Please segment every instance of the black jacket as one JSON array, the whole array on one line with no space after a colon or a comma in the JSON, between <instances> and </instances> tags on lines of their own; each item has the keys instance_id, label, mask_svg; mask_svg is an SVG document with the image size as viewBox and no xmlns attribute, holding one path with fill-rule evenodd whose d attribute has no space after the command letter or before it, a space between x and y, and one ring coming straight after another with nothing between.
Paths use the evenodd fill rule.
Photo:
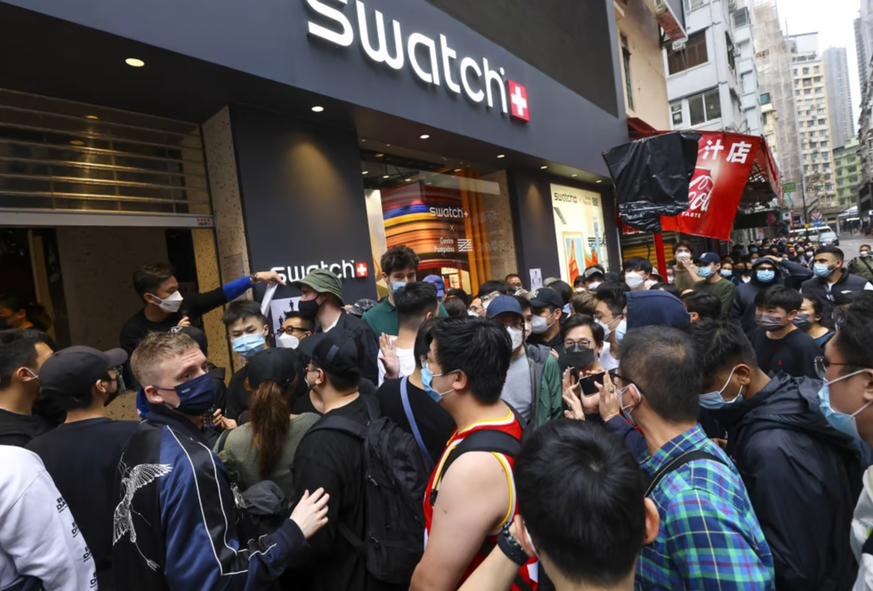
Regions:
<instances>
[{"instance_id":1,"label":"black jacket","mask_svg":"<svg viewBox=\"0 0 873 591\"><path fill-rule=\"evenodd\" d=\"M767 259L760 259L754 263L750 282L738 285L735 299L731 311L731 320L736 324L740 325L746 334L757 327L755 316L755 298L759 292L773 285L782 284L782 275L781 270L777 268L775 279L768 283L761 282L757 277L757 266L764 262L774 263Z\"/></svg>"},{"instance_id":2,"label":"black jacket","mask_svg":"<svg viewBox=\"0 0 873 591\"><path fill-rule=\"evenodd\" d=\"M865 278L843 271L842 275L838 281L832 285L830 290L827 289L827 283L826 278L816 277L803 282L801 292L805 295L815 295L819 297L824 301L834 301L834 293L849 293L858 294L863 292L869 282Z\"/></svg>"},{"instance_id":3,"label":"black jacket","mask_svg":"<svg viewBox=\"0 0 873 591\"><path fill-rule=\"evenodd\" d=\"M347 313L342 313L334 328L344 330L352 335L356 343L361 371L361 376L369 380L374 384L378 384L378 361L379 347L378 340L370 326L359 318ZM321 327L316 332L322 332Z\"/></svg>"},{"instance_id":4,"label":"black jacket","mask_svg":"<svg viewBox=\"0 0 873 591\"><path fill-rule=\"evenodd\" d=\"M718 418L728 430L728 454L736 464L773 555L777 588L781 591L822 591L851 589L857 569L849 543L853 509L861 488L862 474L860 456L852 438L832 429L818 409L817 393L823 382L806 378L792 378L781 372L756 396L720 411Z\"/></svg>"}]
</instances>

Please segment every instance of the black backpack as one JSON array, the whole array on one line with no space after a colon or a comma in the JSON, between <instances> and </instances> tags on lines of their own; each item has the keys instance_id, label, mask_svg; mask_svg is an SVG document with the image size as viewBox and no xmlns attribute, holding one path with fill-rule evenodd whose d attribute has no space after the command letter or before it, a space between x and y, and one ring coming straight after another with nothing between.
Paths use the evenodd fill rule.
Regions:
<instances>
[{"instance_id":1,"label":"black backpack","mask_svg":"<svg viewBox=\"0 0 873 591\"><path fill-rule=\"evenodd\" d=\"M343 523L337 524L337 530L355 549L365 555L367 571L377 580L389 584L409 585L413 573L423 554L424 526L423 501L429 475L414 437L401 429L388 418L377 416L372 404L367 403L370 420L366 427L349 418L328 414L308 431L307 435L315 431L328 429L345 432L362 440L364 447L365 475L366 540L361 540Z\"/></svg>"}]
</instances>

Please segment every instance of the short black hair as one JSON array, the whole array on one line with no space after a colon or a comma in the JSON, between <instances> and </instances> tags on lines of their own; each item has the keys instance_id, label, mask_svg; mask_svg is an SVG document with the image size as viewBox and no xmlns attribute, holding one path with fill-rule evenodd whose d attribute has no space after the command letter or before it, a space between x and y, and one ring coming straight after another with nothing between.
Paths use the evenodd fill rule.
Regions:
<instances>
[{"instance_id":1,"label":"short black hair","mask_svg":"<svg viewBox=\"0 0 873 591\"><path fill-rule=\"evenodd\" d=\"M195 341L203 354L208 358L208 339L206 333L198 327L192 325L192 326L181 327L175 326L170 329L171 332L180 332L189 336Z\"/></svg>"},{"instance_id":2,"label":"short black hair","mask_svg":"<svg viewBox=\"0 0 873 591\"><path fill-rule=\"evenodd\" d=\"M393 246L383 254L380 261L380 265L384 273L389 275L395 271L410 268L418 269L420 260L416 253L410 248L404 245Z\"/></svg>"},{"instance_id":3,"label":"short black hair","mask_svg":"<svg viewBox=\"0 0 873 591\"><path fill-rule=\"evenodd\" d=\"M815 252L815 256L818 256L820 254L833 254L839 261L843 261L845 257L844 252L840 249L834 246L825 246L818 248Z\"/></svg>"},{"instance_id":4,"label":"short black hair","mask_svg":"<svg viewBox=\"0 0 873 591\"><path fill-rule=\"evenodd\" d=\"M523 312L526 310L532 309L532 305L529 299L522 296L512 296L517 300Z\"/></svg>"},{"instance_id":5,"label":"short black hair","mask_svg":"<svg viewBox=\"0 0 873 591\"><path fill-rule=\"evenodd\" d=\"M597 289L595 293L598 302L604 302L610 310L612 314L617 316L623 314L623 311L627 304L626 292L627 293L626 285L614 282L603 282Z\"/></svg>"},{"instance_id":6,"label":"short black hair","mask_svg":"<svg viewBox=\"0 0 873 591\"><path fill-rule=\"evenodd\" d=\"M829 328L833 328L833 322L832 318L833 306L829 301L826 301L814 294L801 294L804 300L808 300L810 303L813 310L813 316L817 316L821 318L817 321L821 324Z\"/></svg>"},{"instance_id":7,"label":"short black hair","mask_svg":"<svg viewBox=\"0 0 873 591\"><path fill-rule=\"evenodd\" d=\"M250 317L254 317L258 319L259 323L263 324L267 324L266 318L261 312L261 308L258 302L251 300L237 300L230 302L222 317L222 323L227 327L236 322Z\"/></svg>"},{"instance_id":8,"label":"short black hair","mask_svg":"<svg viewBox=\"0 0 873 591\"><path fill-rule=\"evenodd\" d=\"M48 331L51 327L53 322L45 307L40 303L29 301L17 294L8 293L0 295L0 304L15 314L24 309L26 319L32 323L35 327L43 331Z\"/></svg>"},{"instance_id":9,"label":"short black hair","mask_svg":"<svg viewBox=\"0 0 873 591\"><path fill-rule=\"evenodd\" d=\"M799 310L803 303L803 295L797 290L781 285L774 285L758 293L755 297L755 305L759 308L770 309L781 308L785 310L789 313L796 310Z\"/></svg>"},{"instance_id":10,"label":"short black hair","mask_svg":"<svg viewBox=\"0 0 873 591\"><path fill-rule=\"evenodd\" d=\"M585 283L585 278L584 276L580 274L574 279L573 284L574 289L578 288L580 285L584 285Z\"/></svg>"},{"instance_id":11,"label":"short black hair","mask_svg":"<svg viewBox=\"0 0 873 591\"><path fill-rule=\"evenodd\" d=\"M842 311L839 328L832 340L833 345L842 355L847 366L841 368L841 373L845 375L862 368L873 368L873 292L865 291L856 297L852 304Z\"/></svg>"},{"instance_id":12,"label":"short black hair","mask_svg":"<svg viewBox=\"0 0 873 591\"><path fill-rule=\"evenodd\" d=\"M653 265L648 259L640 257L632 257L624 263L624 270L641 270L650 274L653 270Z\"/></svg>"},{"instance_id":13,"label":"short black hair","mask_svg":"<svg viewBox=\"0 0 873 591\"><path fill-rule=\"evenodd\" d=\"M467 316L460 318L447 318L433 326L428 336L427 343L429 348L431 342L436 341L436 358L444 372L463 371L467 377L470 391L475 399L483 404L493 404L500 399L509 366L512 349L510 338L504 327L496 322L478 317Z\"/></svg>"},{"instance_id":14,"label":"short black hair","mask_svg":"<svg viewBox=\"0 0 873 591\"><path fill-rule=\"evenodd\" d=\"M446 299L453 297L460 299L464 304L467 308L470 304L470 296L463 289L457 288L453 288L446 290Z\"/></svg>"},{"instance_id":15,"label":"short black hair","mask_svg":"<svg viewBox=\"0 0 873 591\"><path fill-rule=\"evenodd\" d=\"M482 297L496 291L503 295L512 295L515 293L515 289L510 286L506 282L498 280L490 280L482 284L478 292L478 297Z\"/></svg>"},{"instance_id":16,"label":"short black hair","mask_svg":"<svg viewBox=\"0 0 873 591\"><path fill-rule=\"evenodd\" d=\"M649 290L658 290L667 292L676 297L681 299L681 290L676 286L668 282L662 282L653 285Z\"/></svg>"},{"instance_id":17,"label":"short black hair","mask_svg":"<svg viewBox=\"0 0 873 591\"><path fill-rule=\"evenodd\" d=\"M133 277L133 285L136 292L142 298L147 293L154 291L165 281L175 275L175 269L171 265L163 263L156 263L158 264L145 265L136 270Z\"/></svg>"},{"instance_id":18,"label":"short black hair","mask_svg":"<svg viewBox=\"0 0 873 591\"><path fill-rule=\"evenodd\" d=\"M870 244L863 244L859 247L859 251L865 248L869 250L873 249Z\"/></svg>"},{"instance_id":19,"label":"short black hair","mask_svg":"<svg viewBox=\"0 0 873 591\"><path fill-rule=\"evenodd\" d=\"M686 294L680 298L683 302L688 312L697 312L700 318L719 319L722 313L722 309L721 300L713 294L702 291L693 291Z\"/></svg>"},{"instance_id":20,"label":"short black hair","mask_svg":"<svg viewBox=\"0 0 873 591\"><path fill-rule=\"evenodd\" d=\"M446 311L448 317L459 317L467 314L468 308L464 300L458 297L449 297L444 300L443 306Z\"/></svg>"},{"instance_id":21,"label":"short black hair","mask_svg":"<svg viewBox=\"0 0 873 591\"><path fill-rule=\"evenodd\" d=\"M435 318L431 318L421 324L417 334L413 349L413 353L415 360L416 367L421 367L421 358L426 357L429 351L429 333L435 324L443 320L440 316Z\"/></svg>"},{"instance_id":22,"label":"short black hair","mask_svg":"<svg viewBox=\"0 0 873 591\"><path fill-rule=\"evenodd\" d=\"M37 343L47 344L47 338L44 332L30 329L12 329L0 331L0 388L5 388L9 386L12 380L12 374L21 367L27 367L37 374L37 364L38 354L36 348Z\"/></svg>"},{"instance_id":23,"label":"short black hair","mask_svg":"<svg viewBox=\"0 0 873 591\"><path fill-rule=\"evenodd\" d=\"M602 326L594 320L592 316L581 314L577 314L569 317L565 323L561 327L562 338L566 338L567 334L573 329L582 326L586 326L590 328L594 337L595 342L597 346L602 345L605 337L605 332Z\"/></svg>"},{"instance_id":24,"label":"short black hair","mask_svg":"<svg viewBox=\"0 0 873 591\"><path fill-rule=\"evenodd\" d=\"M643 474L627 446L616 436L600 425L589 422L559 420L548 423L533 432L525 441L514 465L519 510L533 542L569 581L605 588L616 585L632 573L646 534L645 484Z\"/></svg>"},{"instance_id":25,"label":"short black hair","mask_svg":"<svg viewBox=\"0 0 873 591\"><path fill-rule=\"evenodd\" d=\"M624 381L636 384L652 410L662 419L673 424L698 420L699 411L699 397L702 377L693 342L685 332L676 328L660 326L649 326L630 330L621 342L621 365L619 372Z\"/></svg>"},{"instance_id":26,"label":"short black hair","mask_svg":"<svg viewBox=\"0 0 873 591\"><path fill-rule=\"evenodd\" d=\"M285 321L292 318L300 318L302 322L300 327L306 330L312 332L315 330L315 320L312 318L307 318L302 315L299 311L290 310L285 313L284 318Z\"/></svg>"},{"instance_id":27,"label":"short black hair","mask_svg":"<svg viewBox=\"0 0 873 591\"><path fill-rule=\"evenodd\" d=\"M738 326L728 321L706 319L692 325L688 330L689 337L693 340L698 357L698 361L703 377L702 386L710 386L712 378L726 369L730 369L741 363L753 367L758 367L755 351L742 329Z\"/></svg>"},{"instance_id":28,"label":"short black hair","mask_svg":"<svg viewBox=\"0 0 873 591\"><path fill-rule=\"evenodd\" d=\"M561 297L565 305L569 304L571 298L575 292L573 288L567 283L562 280L558 280L550 284L550 288L558 293Z\"/></svg>"},{"instance_id":29,"label":"short black hair","mask_svg":"<svg viewBox=\"0 0 873 591\"><path fill-rule=\"evenodd\" d=\"M521 276L517 274L513 273L511 273L506 276L504 280L506 283L509 283L510 279L517 278L521 281Z\"/></svg>"},{"instance_id":30,"label":"short black hair","mask_svg":"<svg viewBox=\"0 0 873 591\"><path fill-rule=\"evenodd\" d=\"M397 311L400 322L412 319L423 319L427 312L436 313L439 307L439 301L437 295L437 290L433 284L424 282L414 282L408 284L402 289L394 293L394 304Z\"/></svg>"},{"instance_id":31,"label":"short black hair","mask_svg":"<svg viewBox=\"0 0 873 591\"><path fill-rule=\"evenodd\" d=\"M694 249L692 245L689 241L685 240L681 240L676 243L676 244L674 248L674 252L680 248L682 247L687 248L693 255Z\"/></svg>"}]
</instances>

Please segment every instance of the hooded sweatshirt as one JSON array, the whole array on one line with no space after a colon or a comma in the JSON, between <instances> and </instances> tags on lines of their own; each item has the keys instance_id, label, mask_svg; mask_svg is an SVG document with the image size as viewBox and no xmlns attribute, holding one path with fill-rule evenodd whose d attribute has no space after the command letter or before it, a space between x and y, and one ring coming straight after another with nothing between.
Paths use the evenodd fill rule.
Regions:
<instances>
[{"instance_id":1,"label":"hooded sweatshirt","mask_svg":"<svg viewBox=\"0 0 873 591\"><path fill-rule=\"evenodd\" d=\"M735 463L743 479L754 509L773 554L777 589L818 591L850 589L857 572L849 541L852 508L860 490L861 476L861 459L853 439L831 428L818 409L818 392L824 382L807 378L793 378L780 372L754 397L736 402L715 413L728 432L727 453Z\"/></svg>"},{"instance_id":2,"label":"hooded sweatshirt","mask_svg":"<svg viewBox=\"0 0 873 591\"><path fill-rule=\"evenodd\" d=\"M755 298L759 292L771 286L783 284L783 271L770 259L758 259L752 266L752 273L750 282L738 286L736 295L731 312L731 320L736 324L741 325L744 332L748 333L757 327L755 316ZM777 267L774 279L767 283L760 281L757 276L758 267L765 262Z\"/></svg>"}]
</instances>

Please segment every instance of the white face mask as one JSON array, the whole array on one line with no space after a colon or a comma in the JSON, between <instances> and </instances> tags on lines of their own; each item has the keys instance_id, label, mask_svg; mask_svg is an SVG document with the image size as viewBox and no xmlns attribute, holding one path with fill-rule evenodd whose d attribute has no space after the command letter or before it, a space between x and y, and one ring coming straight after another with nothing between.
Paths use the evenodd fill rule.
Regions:
<instances>
[{"instance_id":1,"label":"white face mask","mask_svg":"<svg viewBox=\"0 0 873 591\"><path fill-rule=\"evenodd\" d=\"M644 283L644 278L640 275L632 272L628 272L625 276L625 282L631 289L635 289Z\"/></svg>"},{"instance_id":2,"label":"white face mask","mask_svg":"<svg viewBox=\"0 0 873 591\"><path fill-rule=\"evenodd\" d=\"M517 351L522 345L524 342L524 330L513 327L505 327L511 339L512 347L513 352Z\"/></svg>"},{"instance_id":3,"label":"white face mask","mask_svg":"<svg viewBox=\"0 0 873 591\"><path fill-rule=\"evenodd\" d=\"M600 281L594 281L590 283L589 282L588 287L589 291L594 291L603 283Z\"/></svg>"},{"instance_id":4,"label":"white face mask","mask_svg":"<svg viewBox=\"0 0 873 591\"><path fill-rule=\"evenodd\" d=\"M648 289L652 289L650 288L658 283L659 282L652 280L648 280L646 281L645 282L645 287Z\"/></svg>"},{"instance_id":5,"label":"white face mask","mask_svg":"<svg viewBox=\"0 0 873 591\"><path fill-rule=\"evenodd\" d=\"M162 300L152 294L148 294L158 300L158 305L162 310L170 313L174 313L178 311L184 298L181 293L177 291L172 294L167 298Z\"/></svg>"},{"instance_id":6,"label":"white face mask","mask_svg":"<svg viewBox=\"0 0 873 591\"><path fill-rule=\"evenodd\" d=\"M579 288L578 286L575 290L576 293L582 293L586 291L586 289L585 288L580 286Z\"/></svg>"},{"instance_id":7,"label":"white face mask","mask_svg":"<svg viewBox=\"0 0 873 591\"><path fill-rule=\"evenodd\" d=\"M277 340L278 347L281 348L297 349L300 342L297 336L285 333L280 336Z\"/></svg>"}]
</instances>

